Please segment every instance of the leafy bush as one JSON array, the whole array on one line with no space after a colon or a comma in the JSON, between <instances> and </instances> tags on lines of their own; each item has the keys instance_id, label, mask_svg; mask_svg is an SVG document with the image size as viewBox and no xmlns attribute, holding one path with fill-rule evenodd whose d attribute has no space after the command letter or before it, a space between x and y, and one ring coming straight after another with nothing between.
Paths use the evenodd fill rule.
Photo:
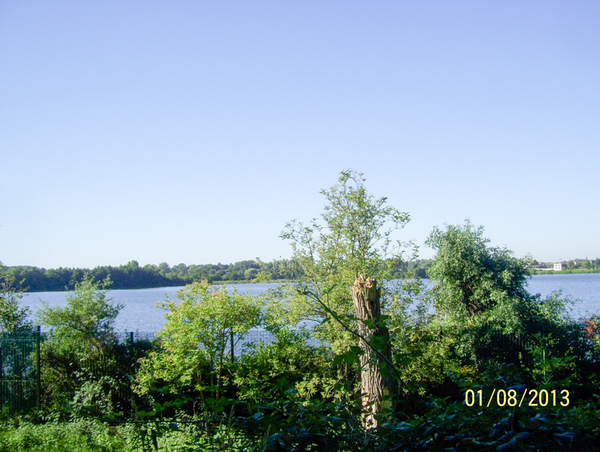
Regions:
<instances>
[{"instance_id":1,"label":"leafy bush","mask_svg":"<svg viewBox=\"0 0 600 452\"><path fill-rule=\"evenodd\" d=\"M5 266L0 261L0 332L13 332L31 330L32 324L29 318L29 309L26 307L21 307L19 304L22 294L17 286L15 277L7 273Z\"/></svg>"},{"instance_id":2,"label":"leafy bush","mask_svg":"<svg viewBox=\"0 0 600 452\"><path fill-rule=\"evenodd\" d=\"M169 300L159 305L169 310L166 314L167 321L159 333L161 350L149 353L147 357L141 359L141 368L137 375L136 390L141 395L148 394L156 389L175 394L185 391L193 397L213 397L217 399L226 392L228 363L227 346L231 346L232 334L238 342L253 327L258 325L261 313L259 304L249 295L236 293L228 294L225 288L217 289L206 283L195 283L186 287L177 293L178 303Z\"/></svg>"},{"instance_id":3,"label":"leafy bush","mask_svg":"<svg viewBox=\"0 0 600 452\"><path fill-rule=\"evenodd\" d=\"M46 305L36 314L40 321L52 329L47 338L41 345L41 361L42 405L46 411L55 410L63 412L67 416L73 413L92 414L106 416L118 414L123 415L131 411L131 381L137 367L137 361L150 347L150 343L120 344L113 327L113 322L123 305L115 302L109 298L107 288L111 281L96 283L87 275L81 283L76 283L74 292L66 296L67 302L66 307L50 307Z\"/></svg>"},{"instance_id":4,"label":"leafy bush","mask_svg":"<svg viewBox=\"0 0 600 452\"><path fill-rule=\"evenodd\" d=\"M343 396L340 384L347 377L338 374L343 369L332 366L333 355L325 349L312 347L307 343L308 333L304 331L297 331L283 328L274 332L277 340L271 343L258 342L251 345L245 354L240 357L234 370L233 383L238 389L238 396L240 400L262 402L282 398L291 390L303 398L310 399L315 397L328 399L339 398Z\"/></svg>"}]
</instances>

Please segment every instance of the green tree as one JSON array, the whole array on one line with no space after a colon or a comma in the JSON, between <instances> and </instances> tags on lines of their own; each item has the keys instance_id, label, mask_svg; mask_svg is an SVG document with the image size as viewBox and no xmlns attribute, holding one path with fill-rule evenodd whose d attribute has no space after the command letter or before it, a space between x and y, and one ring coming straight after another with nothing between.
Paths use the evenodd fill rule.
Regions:
<instances>
[{"instance_id":1,"label":"green tree","mask_svg":"<svg viewBox=\"0 0 600 452\"><path fill-rule=\"evenodd\" d=\"M483 237L483 227L476 228L467 220L464 226L448 225L444 231L436 227L425 242L438 252L427 272L430 278L436 283L434 303L439 312L449 318L471 318L484 315L487 319L494 313L494 309L500 309L516 302L530 299L530 295L525 289L529 259L515 259L509 249L488 246L489 239Z\"/></svg>"},{"instance_id":2,"label":"green tree","mask_svg":"<svg viewBox=\"0 0 600 452\"><path fill-rule=\"evenodd\" d=\"M126 412L128 408L128 401L120 400L118 394L128 390L130 386L127 371L133 365L132 361L123 366L116 363L127 358L117 343L113 323L123 305L109 298L107 288L111 281L107 279L102 283L95 283L89 275L85 275L81 282L76 282L74 291L66 296L66 306L49 307L45 302L36 314L40 323L51 328L47 340L42 343L41 354L43 363L41 379L44 396L44 405L49 408L55 407L61 410L68 406L70 410L88 413L100 409L102 413Z\"/></svg>"},{"instance_id":3,"label":"green tree","mask_svg":"<svg viewBox=\"0 0 600 452\"><path fill-rule=\"evenodd\" d=\"M110 284L110 279L106 280L102 283L96 283L86 274L81 282L76 283L73 293L66 295L66 307L51 307L46 303L42 303L43 307L38 310L37 317L40 323L51 328L53 336L69 347L82 348L88 349L93 348L99 351L103 351L109 343L114 342L114 321L124 305L109 298L107 288Z\"/></svg>"},{"instance_id":4,"label":"green tree","mask_svg":"<svg viewBox=\"0 0 600 452\"><path fill-rule=\"evenodd\" d=\"M18 289L16 285L15 278L11 275L7 273L6 269L0 261L0 332L13 332L25 330L29 330L33 327L29 317L29 308L20 306L20 301L22 294Z\"/></svg>"},{"instance_id":5,"label":"green tree","mask_svg":"<svg viewBox=\"0 0 600 452\"><path fill-rule=\"evenodd\" d=\"M162 276L166 276L170 273L171 269L168 263L164 262L161 262L158 266L158 271Z\"/></svg>"},{"instance_id":6,"label":"green tree","mask_svg":"<svg viewBox=\"0 0 600 452\"><path fill-rule=\"evenodd\" d=\"M382 281L390 278L397 263L401 261L404 246L401 242L392 240L393 231L403 228L409 220L408 214L386 205L387 198L376 199L367 193L363 174L348 170L340 173L339 182L328 190L320 191L328 199L320 223L314 218L308 227L295 220L287 224L281 238L292 241L293 260L301 266L304 275L301 295L294 298L289 309L296 309L295 315L322 321L333 316L339 322L329 322L316 326L314 330L340 351L347 349L360 337L361 390L365 412L364 425L368 427L377 426L376 414L381 411L386 393L394 392L390 366L391 360L389 333L381 314L382 302L384 307L391 291Z\"/></svg>"},{"instance_id":7,"label":"green tree","mask_svg":"<svg viewBox=\"0 0 600 452\"><path fill-rule=\"evenodd\" d=\"M433 288L433 302L448 337L452 337L451 348L461 364L476 364L480 370L485 362L509 359L505 357L494 357L490 353L496 350L492 334L523 334L527 328L531 328L535 318L539 317L540 306L536 304L537 298L530 295L525 288L528 271L529 259L519 259L512 256L512 252L505 248L489 246L489 239L483 236L483 227L476 228L467 220L464 225L449 225L443 230L436 227L425 242L437 251L428 271L429 278L436 284Z\"/></svg>"},{"instance_id":8,"label":"green tree","mask_svg":"<svg viewBox=\"0 0 600 452\"><path fill-rule=\"evenodd\" d=\"M254 298L247 294L239 294L236 289L230 295L224 287L218 289L204 282L190 284L176 294L179 302L168 300L157 305L167 310L165 325L159 333L162 351L151 353L143 362L139 373L137 390L142 394L148 392L156 381L162 381L168 384L172 391L177 392L177 388L182 385L201 392L208 386L217 388L217 396L221 393L224 370L228 360L226 351L234 334L234 346L251 328L258 325L261 317L260 306Z\"/></svg>"},{"instance_id":9,"label":"green tree","mask_svg":"<svg viewBox=\"0 0 600 452\"><path fill-rule=\"evenodd\" d=\"M301 268L303 287L309 291L309 297L297 297L284 321L304 319L320 321L329 317L329 310L341 315L352 316L354 312L351 291L352 284L360 277L387 280L393 275L394 266L403 259L404 243L392 240L393 231L403 228L409 220L409 215L386 205L387 198L375 199L367 193L362 174L349 170L340 172L339 183L321 192L328 202L322 215L322 223L315 219L307 226L295 219L287 224L280 237L291 242L293 256L290 265L297 265ZM322 338L330 342L337 351L345 351L351 342L351 336L333 322L316 328ZM382 287L382 298L385 303L388 292Z\"/></svg>"},{"instance_id":10,"label":"green tree","mask_svg":"<svg viewBox=\"0 0 600 452\"><path fill-rule=\"evenodd\" d=\"M253 279L257 277L259 270L255 268L249 268L245 270L244 275L244 279Z\"/></svg>"}]
</instances>

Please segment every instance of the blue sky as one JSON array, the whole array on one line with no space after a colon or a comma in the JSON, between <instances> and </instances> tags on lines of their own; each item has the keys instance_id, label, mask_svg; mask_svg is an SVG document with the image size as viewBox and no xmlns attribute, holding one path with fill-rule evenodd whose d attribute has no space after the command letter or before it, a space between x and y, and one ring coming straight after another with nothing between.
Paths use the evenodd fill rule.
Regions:
<instances>
[{"instance_id":1,"label":"blue sky","mask_svg":"<svg viewBox=\"0 0 600 452\"><path fill-rule=\"evenodd\" d=\"M411 216L411 221L396 237L422 244L435 225L462 223L466 218L483 227L494 245L509 247L519 258L529 253L540 261L600 257L598 182L600 163L600 2L572 1L82 1L0 0L0 154L1 158L0 259L5 265L32 265L45 268L119 265L135 259L140 263L226 263L258 257L266 261L291 255L291 246L278 237L289 220L308 221L322 212L325 198L318 191L334 184L341 170L350 168L364 173L370 193ZM432 257L432 250L422 246L420 257Z\"/></svg>"}]
</instances>

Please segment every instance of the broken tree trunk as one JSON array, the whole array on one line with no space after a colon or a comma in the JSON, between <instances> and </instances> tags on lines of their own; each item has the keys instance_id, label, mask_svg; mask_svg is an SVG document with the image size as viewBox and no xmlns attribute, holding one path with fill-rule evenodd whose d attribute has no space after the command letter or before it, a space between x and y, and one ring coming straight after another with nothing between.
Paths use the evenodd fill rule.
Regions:
<instances>
[{"instance_id":1,"label":"broken tree trunk","mask_svg":"<svg viewBox=\"0 0 600 452\"><path fill-rule=\"evenodd\" d=\"M352 287L352 295L356 316L358 320L359 333L362 337L359 341L359 345L364 353L360 356L361 372L361 388L363 411L363 426L368 429L378 427L377 415L391 410L391 402L388 398L384 400L386 395L393 394L395 386L395 380L390 375L392 370L389 365L391 361L391 350L389 340L389 331L384 325L380 325L381 314L380 305L380 291L377 287L377 281L369 278L358 277ZM362 338L367 339L381 354L376 353Z\"/></svg>"}]
</instances>

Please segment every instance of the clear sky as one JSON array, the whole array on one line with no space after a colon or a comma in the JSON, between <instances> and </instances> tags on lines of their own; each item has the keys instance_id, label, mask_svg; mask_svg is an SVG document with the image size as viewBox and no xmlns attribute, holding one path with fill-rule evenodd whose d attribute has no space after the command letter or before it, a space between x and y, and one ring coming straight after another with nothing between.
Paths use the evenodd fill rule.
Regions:
<instances>
[{"instance_id":1,"label":"clear sky","mask_svg":"<svg viewBox=\"0 0 600 452\"><path fill-rule=\"evenodd\" d=\"M325 202L319 191L336 183L340 170L350 168L364 173L370 194L411 215L411 221L397 238L422 243L435 225L463 223L466 218L483 227L494 245L509 247L519 258L529 253L541 261L600 257L600 1L300 1L0 0L0 260L6 265L32 265L45 268L120 265L135 259L141 264L197 264L291 257L291 245L278 238L285 224L292 219L307 221L321 213ZM422 246L420 257L431 257L433 251Z\"/></svg>"}]
</instances>

